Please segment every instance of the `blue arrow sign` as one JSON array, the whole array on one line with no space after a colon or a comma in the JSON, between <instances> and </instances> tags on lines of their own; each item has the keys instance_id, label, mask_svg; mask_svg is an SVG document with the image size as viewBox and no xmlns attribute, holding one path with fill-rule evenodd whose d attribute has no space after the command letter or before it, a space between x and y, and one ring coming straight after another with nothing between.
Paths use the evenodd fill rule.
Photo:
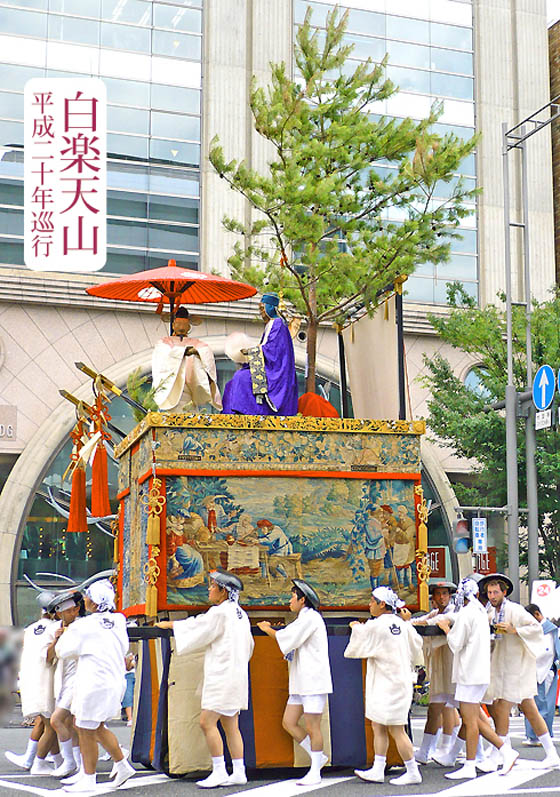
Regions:
<instances>
[{"instance_id":1,"label":"blue arrow sign","mask_svg":"<svg viewBox=\"0 0 560 797\"><path fill-rule=\"evenodd\" d=\"M551 405L554 395L556 384L554 372L552 368L548 365L543 365L538 370L535 376L532 391L533 401L537 410L541 411L545 410Z\"/></svg>"}]
</instances>

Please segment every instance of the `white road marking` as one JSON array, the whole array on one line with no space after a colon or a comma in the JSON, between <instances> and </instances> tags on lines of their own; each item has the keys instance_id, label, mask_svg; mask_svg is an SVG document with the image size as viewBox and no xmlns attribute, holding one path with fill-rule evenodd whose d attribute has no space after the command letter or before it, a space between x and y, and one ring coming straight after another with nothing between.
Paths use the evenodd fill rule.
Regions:
<instances>
[{"instance_id":1,"label":"white road marking","mask_svg":"<svg viewBox=\"0 0 560 797\"><path fill-rule=\"evenodd\" d=\"M24 784L20 784L15 782L7 781L0 780L0 788L3 787L9 788L14 790L18 790L33 794L40 795L40 797L47 797L47 795L51 795L53 792L52 790L39 788Z\"/></svg>"},{"instance_id":2,"label":"white road marking","mask_svg":"<svg viewBox=\"0 0 560 797\"><path fill-rule=\"evenodd\" d=\"M549 769L535 769L531 767L532 761L525 759L521 759L506 776L496 773L492 773L465 781L449 788L432 792L429 797L481 797L485 795L506 794L530 794L545 793L549 791L560 792L560 787L548 789L543 787L528 789L515 789L522 784L555 770ZM427 797L427 792L416 794L407 794L406 797ZM399 797L399 795L394 795L390 797Z\"/></svg>"},{"instance_id":3,"label":"white road marking","mask_svg":"<svg viewBox=\"0 0 560 797\"><path fill-rule=\"evenodd\" d=\"M109 780L96 785L95 793L92 790L91 794L99 795L119 792L123 790L139 787L153 786L167 782L173 782L164 774L149 775L131 778L117 790L112 787L112 781ZM30 794L40 795L38 797L68 797L68 793L62 788L49 789L10 781L0 780L0 788L4 787L26 792Z\"/></svg>"},{"instance_id":4,"label":"white road marking","mask_svg":"<svg viewBox=\"0 0 560 797\"><path fill-rule=\"evenodd\" d=\"M342 783L356 778L352 777L344 777L324 778L320 784L312 786L298 786L296 783L297 778L272 783L251 789L229 794L228 797L241 797L241 795L255 797L291 797Z\"/></svg>"}]
</instances>

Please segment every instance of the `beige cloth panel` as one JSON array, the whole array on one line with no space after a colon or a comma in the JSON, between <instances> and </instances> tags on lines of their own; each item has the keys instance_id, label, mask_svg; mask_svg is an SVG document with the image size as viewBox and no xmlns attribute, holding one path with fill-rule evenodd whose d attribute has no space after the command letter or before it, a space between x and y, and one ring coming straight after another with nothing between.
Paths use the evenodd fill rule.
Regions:
<instances>
[{"instance_id":1,"label":"beige cloth panel","mask_svg":"<svg viewBox=\"0 0 560 797\"><path fill-rule=\"evenodd\" d=\"M169 772L174 774L211 769L211 759L204 736L199 725L201 702L204 656L204 651L178 656L175 652L175 643L172 639L172 654L169 673L168 718Z\"/></svg>"},{"instance_id":2,"label":"beige cloth panel","mask_svg":"<svg viewBox=\"0 0 560 797\"><path fill-rule=\"evenodd\" d=\"M332 751L331 744L329 706L328 698L321 719L321 730L323 737L323 752L328 757L329 761L327 765L330 765L331 755ZM294 740L294 767L305 767L310 766L310 757L304 749ZM299 723L302 728L305 729L303 714Z\"/></svg>"},{"instance_id":3,"label":"beige cloth panel","mask_svg":"<svg viewBox=\"0 0 560 797\"><path fill-rule=\"evenodd\" d=\"M397 419L399 408L398 385L397 332L395 320L395 300L394 296L387 301L388 319L385 321L386 303L379 306L371 319L367 314L343 330L343 336L349 382L355 418L388 419Z\"/></svg>"}]
</instances>

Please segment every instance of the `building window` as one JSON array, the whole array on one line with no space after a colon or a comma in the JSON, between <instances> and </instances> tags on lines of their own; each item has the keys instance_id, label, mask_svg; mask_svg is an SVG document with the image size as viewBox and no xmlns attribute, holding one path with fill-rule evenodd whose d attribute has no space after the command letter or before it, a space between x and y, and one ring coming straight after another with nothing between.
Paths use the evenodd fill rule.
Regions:
<instances>
[{"instance_id":1,"label":"building window","mask_svg":"<svg viewBox=\"0 0 560 797\"><path fill-rule=\"evenodd\" d=\"M370 58L377 63L388 53L387 76L399 87L400 95L391 100L392 115L396 118L407 115L420 120L435 99L451 100L446 109L448 122L434 124L434 131L441 135L452 132L462 138L471 138L474 133L474 83L472 9L460 3L447 4L441 13L452 13L447 22L438 16L438 7L431 8L431 19L423 18L424 3L421 8L410 2L410 11L406 16L352 8L350 0L342 0L340 11L349 13L345 41L355 46L350 58L342 68L345 73L355 70L358 62ZM478 300L478 259L476 243L476 206L473 202L471 215L463 220L461 228L457 230L463 238L451 240L451 257L449 263L421 265L406 283L406 297L409 302L447 304L447 282L459 280L469 295ZM318 28L320 41L327 16L334 8L336 2L313 2L309 0L294 0L294 20L296 25L303 23L308 7L312 10L311 23ZM464 159L454 180L437 185L436 197L444 200L450 193L457 179L462 176L468 188L476 186L476 157L472 155ZM387 218L397 222L402 219L402 210L393 207L386 214ZM387 164L380 164L380 172L387 171Z\"/></svg>"}]
</instances>

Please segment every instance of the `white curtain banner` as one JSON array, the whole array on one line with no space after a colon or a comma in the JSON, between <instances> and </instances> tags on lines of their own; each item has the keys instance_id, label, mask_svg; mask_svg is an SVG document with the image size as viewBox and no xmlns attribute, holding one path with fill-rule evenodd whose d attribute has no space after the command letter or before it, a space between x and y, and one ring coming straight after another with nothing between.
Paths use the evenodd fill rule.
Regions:
<instances>
[{"instance_id":1,"label":"white curtain banner","mask_svg":"<svg viewBox=\"0 0 560 797\"><path fill-rule=\"evenodd\" d=\"M357 321L343 330L343 336L350 389L355 417L375 419L398 419L399 407L398 383L397 334L395 310L395 296L391 297L379 306L372 317L365 315Z\"/></svg>"}]
</instances>

